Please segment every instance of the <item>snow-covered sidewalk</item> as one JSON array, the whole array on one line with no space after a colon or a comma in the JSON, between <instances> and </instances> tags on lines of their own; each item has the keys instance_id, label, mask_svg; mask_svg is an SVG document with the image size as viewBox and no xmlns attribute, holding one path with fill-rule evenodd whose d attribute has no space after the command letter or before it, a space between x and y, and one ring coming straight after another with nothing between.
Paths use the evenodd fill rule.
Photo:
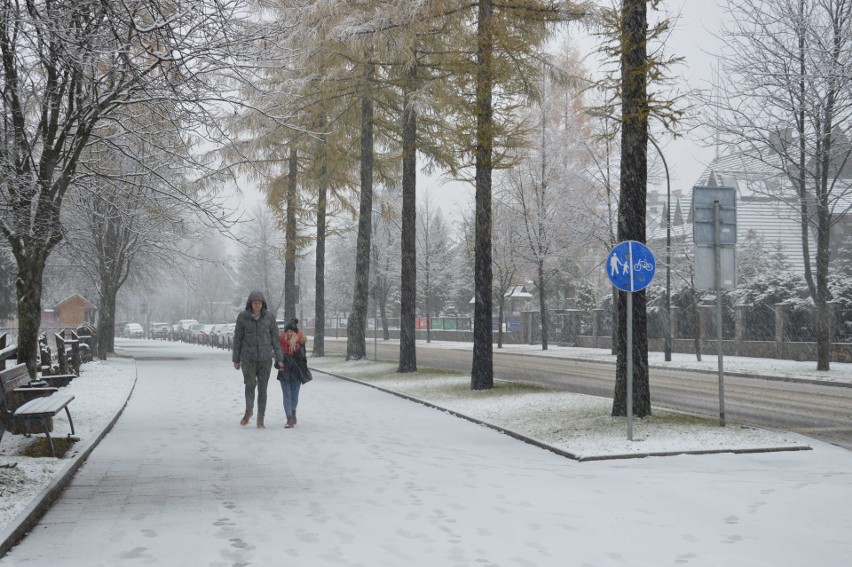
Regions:
<instances>
[{"instance_id":1,"label":"snow-covered sidewalk","mask_svg":"<svg viewBox=\"0 0 852 567\"><path fill-rule=\"evenodd\" d=\"M91 451L124 406L132 390L136 378L135 363L131 358L115 357L106 362L94 361L82 366L81 375L62 389L62 393L75 396L69 407L78 440L64 459L26 457L18 455L20 450L41 435L35 434L32 438L6 433L0 443L0 533L21 514L29 513L31 507L56 479L60 478L80 463L78 457ZM63 412L54 418L53 436L62 436L70 433L67 415Z\"/></svg>"},{"instance_id":2,"label":"snow-covered sidewalk","mask_svg":"<svg viewBox=\"0 0 852 567\"><path fill-rule=\"evenodd\" d=\"M439 565L611 565L716 567L720 565L846 565L852 563L852 515L844 504L852 497L852 452L815 441L813 450L750 454L679 455L674 457L576 462L416 403L361 385L315 372L315 378L301 393L299 426L285 430L280 392L271 384L266 431L237 425L243 404L240 374L230 365L229 353L187 345L133 340L120 345L136 354L138 378L132 397L117 424L94 451L64 493L29 535L0 561L0 565L51 564L60 558L64 567L135 565L275 565L295 562L304 565L434 566ZM449 400L456 384L445 375L412 387L409 393ZM353 363L335 369L375 384L394 381L369 363ZM496 406L514 412L509 397L495 388ZM542 424L552 420L553 414L542 414Z\"/></svg>"}]
</instances>

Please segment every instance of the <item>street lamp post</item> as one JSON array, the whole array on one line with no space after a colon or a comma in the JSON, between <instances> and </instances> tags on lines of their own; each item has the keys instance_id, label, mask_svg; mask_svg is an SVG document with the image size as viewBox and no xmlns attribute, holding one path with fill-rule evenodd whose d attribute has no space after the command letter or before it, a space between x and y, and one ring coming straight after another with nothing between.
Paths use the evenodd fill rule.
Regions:
<instances>
[{"instance_id":1,"label":"street lamp post","mask_svg":"<svg viewBox=\"0 0 852 567\"><path fill-rule=\"evenodd\" d=\"M664 355L665 361L671 361L672 338L671 335L671 279L670 275L671 249L671 200L670 179L669 172L665 158L660 148L653 138L649 137L649 141L653 144L661 158L663 163L666 176L667 189L666 220L666 285L665 304L666 316L665 320Z\"/></svg>"}]
</instances>

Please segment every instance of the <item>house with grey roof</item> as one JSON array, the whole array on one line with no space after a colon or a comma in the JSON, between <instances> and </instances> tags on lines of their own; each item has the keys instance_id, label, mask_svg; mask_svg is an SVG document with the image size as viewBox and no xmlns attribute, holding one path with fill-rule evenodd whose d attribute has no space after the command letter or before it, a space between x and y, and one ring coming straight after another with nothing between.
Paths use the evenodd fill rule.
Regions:
<instances>
[{"instance_id":1,"label":"house with grey roof","mask_svg":"<svg viewBox=\"0 0 852 567\"><path fill-rule=\"evenodd\" d=\"M740 152L714 158L693 186L714 186L735 188L737 197L737 237L738 247L758 235L769 253L782 255L789 264L789 270L804 272L804 260L798 194L788 176L783 172L780 161L773 163L765 158L757 159ZM839 173L832 189L830 205L835 222L831 230L833 256L852 236L852 215L848 214L852 205L852 166ZM673 211L671 234L673 243L689 243L692 239L691 191L690 191L687 217L682 223L677 211ZM649 242L654 242L657 250L666 237L666 209L664 204L660 213L648 226ZM808 234L812 263L816 250L813 226ZM679 197L673 204L681 205Z\"/></svg>"}]
</instances>

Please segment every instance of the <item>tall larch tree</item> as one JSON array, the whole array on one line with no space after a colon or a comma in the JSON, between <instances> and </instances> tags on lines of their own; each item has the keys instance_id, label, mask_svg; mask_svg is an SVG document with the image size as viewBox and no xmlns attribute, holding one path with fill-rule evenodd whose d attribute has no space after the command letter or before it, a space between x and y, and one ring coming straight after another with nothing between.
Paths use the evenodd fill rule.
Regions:
<instances>
[{"instance_id":1,"label":"tall larch tree","mask_svg":"<svg viewBox=\"0 0 852 567\"><path fill-rule=\"evenodd\" d=\"M551 24L583 17L588 10L578 4L560 1L514 0L506 2L491 0L478 0L470 13L471 33L468 37L470 51L461 50L458 72L461 82L459 92L469 96L467 107L475 123L465 116L458 117L461 131L466 129L470 137L462 146L473 159L475 195L475 240L473 353L471 371L471 390L483 390L493 388L493 368L492 293L493 273L491 240L492 220L492 172L495 167L504 167L504 149L524 139L513 116L513 107L536 90L540 67L541 46L548 39Z\"/></svg>"},{"instance_id":2,"label":"tall larch tree","mask_svg":"<svg viewBox=\"0 0 852 567\"><path fill-rule=\"evenodd\" d=\"M609 39L604 52L617 58L619 69L617 84L605 78L600 84L609 96L601 109L620 108L620 178L616 237L618 241L633 240L644 243L646 239L647 151L650 118L657 119L667 131L675 128L686 111L680 108L682 97L670 88L649 94L649 84L652 80L657 85L670 83L669 70L683 58L667 56L661 46L649 53L649 41L664 41L672 21L666 18L648 28L648 7L657 8L660 0L622 0L620 7L603 12L603 26ZM633 412L638 417L652 415L648 369L647 315L645 290L632 293L632 320L633 342L632 349L626 344L627 318L627 292L618 292L615 322L617 361L612 415L627 416L627 357L631 355L633 364ZM616 107L610 106L614 101L621 104Z\"/></svg>"},{"instance_id":3,"label":"tall larch tree","mask_svg":"<svg viewBox=\"0 0 852 567\"><path fill-rule=\"evenodd\" d=\"M647 85L647 0L623 0L621 11L622 46L621 51L621 97L622 101L621 144L621 169L617 235L618 241L633 240L644 243L646 239L646 225L645 220L647 185L648 106ZM632 409L637 418L651 415L650 391L648 377L646 296L644 290L633 293L632 308L633 344L628 346L624 340L619 340L616 382L612 414L616 416L627 415L627 357L631 355L634 372ZM624 291L618 294L619 313L627 313L627 296ZM627 316L619 316L618 322L620 338L626 336Z\"/></svg>"}]
</instances>

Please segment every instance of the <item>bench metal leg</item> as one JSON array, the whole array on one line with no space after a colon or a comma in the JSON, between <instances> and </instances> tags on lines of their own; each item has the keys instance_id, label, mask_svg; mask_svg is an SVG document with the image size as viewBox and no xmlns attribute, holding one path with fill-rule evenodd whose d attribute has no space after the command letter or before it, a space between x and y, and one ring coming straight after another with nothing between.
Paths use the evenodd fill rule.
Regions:
<instances>
[{"instance_id":1,"label":"bench metal leg","mask_svg":"<svg viewBox=\"0 0 852 567\"><path fill-rule=\"evenodd\" d=\"M51 457L56 457L54 445L49 430L48 424L46 418L42 418L39 420L43 426L43 430L47 438L51 452Z\"/></svg>"},{"instance_id":2,"label":"bench metal leg","mask_svg":"<svg viewBox=\"0 0 852 567\"><path fill-rule=\"evenodd\" d=\"M68 406L66 404L65 409L66 415L67 415L71 431L69 435L69 437L74 435L75 433L73 422L70 413Z\"/></svg>"}]
</instances>

